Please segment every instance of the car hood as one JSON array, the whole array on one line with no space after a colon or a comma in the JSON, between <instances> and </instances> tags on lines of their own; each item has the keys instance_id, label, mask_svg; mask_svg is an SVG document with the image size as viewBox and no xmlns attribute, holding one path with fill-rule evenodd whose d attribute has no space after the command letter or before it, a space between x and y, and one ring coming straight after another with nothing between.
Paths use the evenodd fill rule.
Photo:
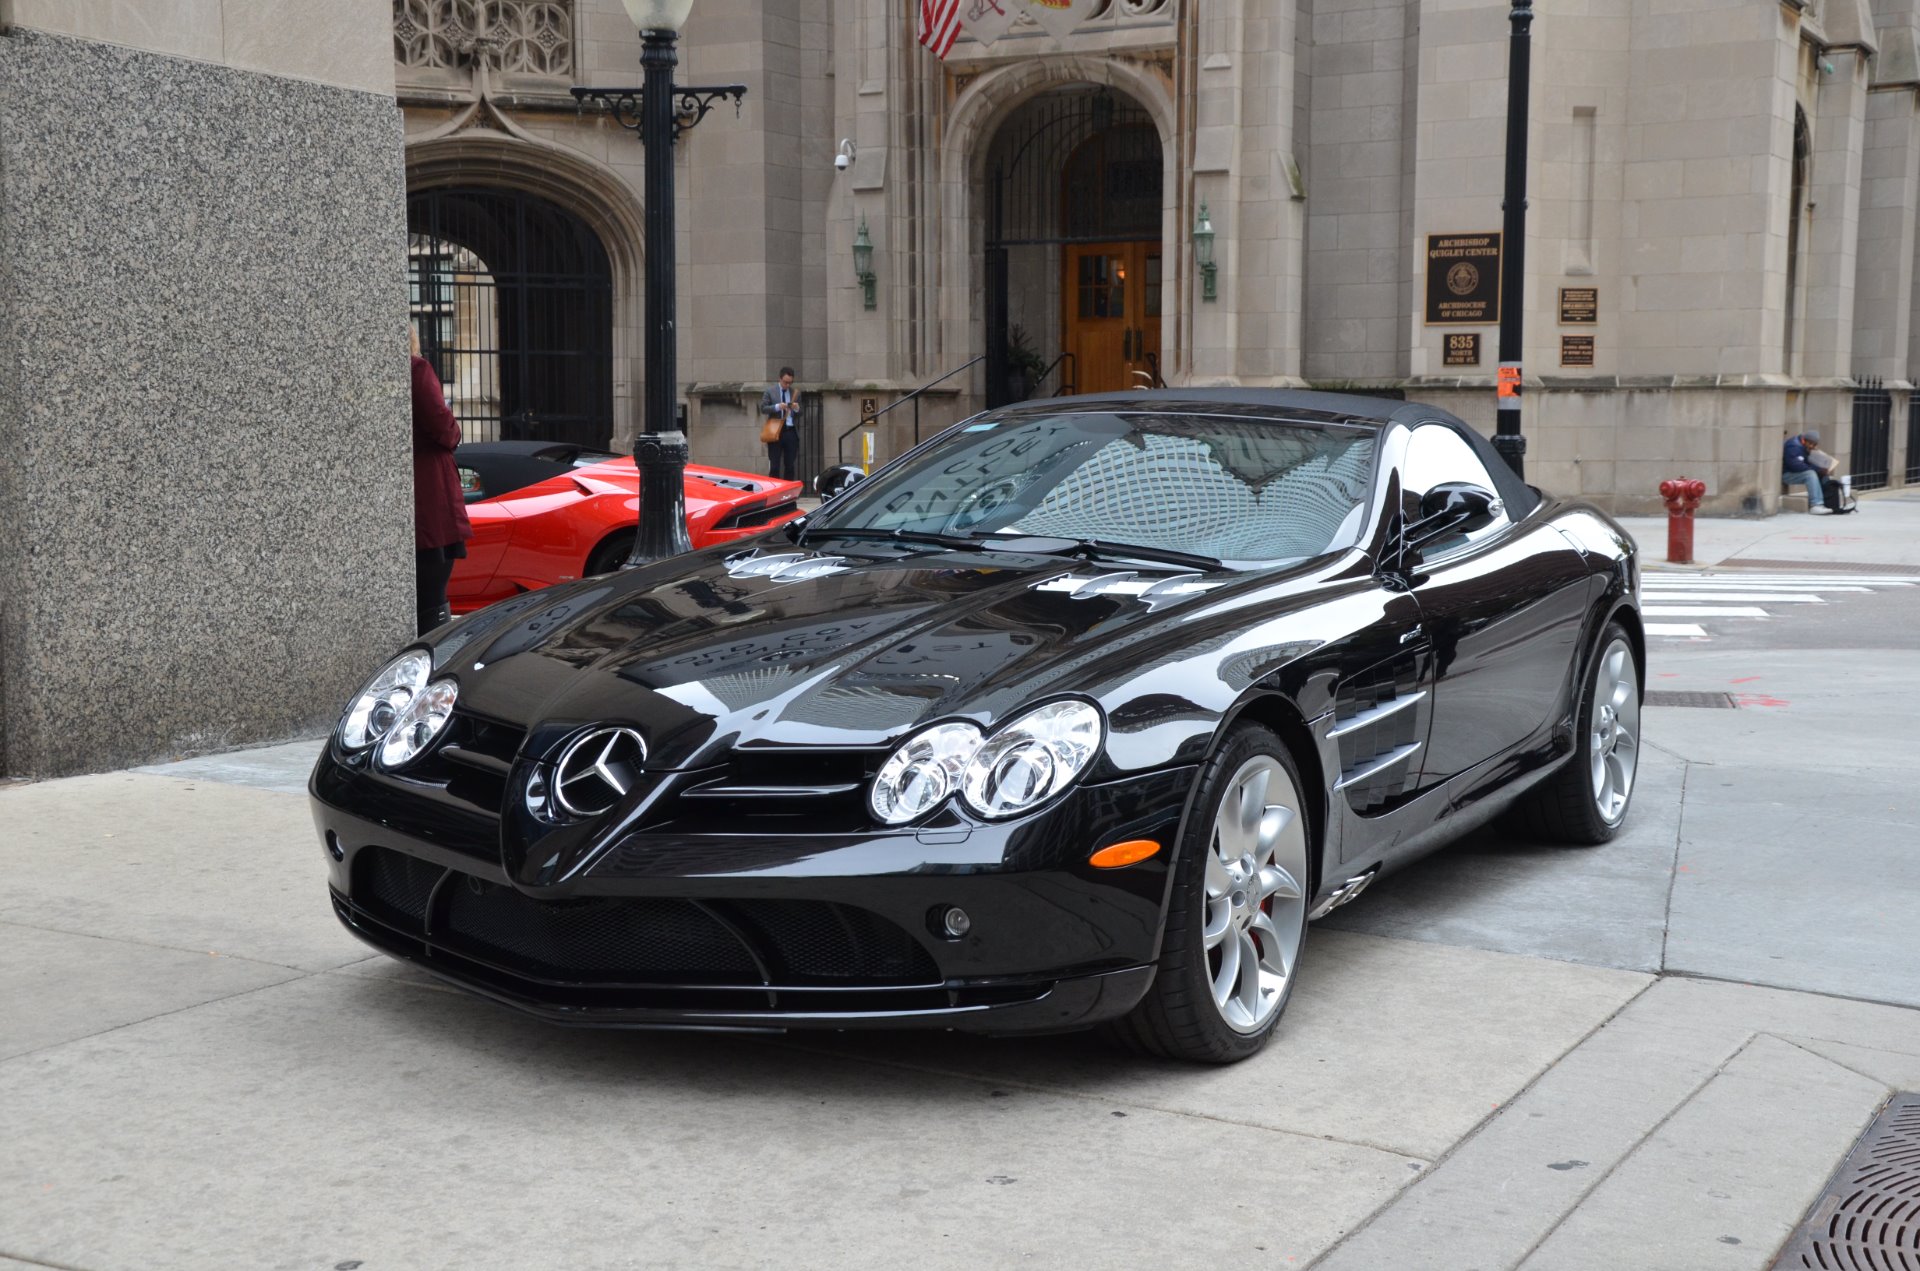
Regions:
<instances>
[{"instance_id":1,"label":"car hood","mask_svg":"<svg viewBox=\"0 0 1920 1271\"><path fill-rule=\"evenodd\" d=\"M655 565L515 599L476 615L443 635L435 651L441 668L460 677L463 708L530 729L526 753L540 757L583 725L602 721L632 724L648 739L650 768L678 768L716 762L737 745L878 746L925 721L960 714L989 724L1050 693L1088 690L1104 657L1128 656L1180 618L1246 588L1247 575L1198 575L1172 568L1088 563L1056 556L897 549L893 546L795 549L777 535L752 547L716 548Z\"/></svg>"}]
</instances>

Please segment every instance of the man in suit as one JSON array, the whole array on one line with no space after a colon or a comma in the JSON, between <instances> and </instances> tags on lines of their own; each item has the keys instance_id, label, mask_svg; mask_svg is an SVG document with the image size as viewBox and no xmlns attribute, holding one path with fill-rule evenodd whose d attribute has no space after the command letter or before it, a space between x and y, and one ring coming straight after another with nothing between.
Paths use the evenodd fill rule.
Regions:
<instances>
[{"instance_id":1,"label":"man in suit","mask_svg":"<svg viewBox=\"0 0 1920 1271\"><path fill-rule=\"evenodd\" d=\"M794 372L791 367L781 367L777 384L768 387L763 394L761 405L762 421L778 421L781 425L778 441L766 442L770 475L777 478L797 479L796 469L799 445L798 422L799 399L793 388Z\"/></svg>"}]
</instances>

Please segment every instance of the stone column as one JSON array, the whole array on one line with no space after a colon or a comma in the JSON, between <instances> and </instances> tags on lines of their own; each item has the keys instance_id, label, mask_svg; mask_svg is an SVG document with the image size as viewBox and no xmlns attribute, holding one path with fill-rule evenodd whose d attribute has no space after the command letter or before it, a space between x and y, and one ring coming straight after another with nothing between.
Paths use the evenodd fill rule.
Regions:
<instances>
[{"instance_id":1,"label":"stone column","mask_svg":"<svg viewBox=\"0 0 1920 1271\"><path fill-rule=\"evenodd\" d=\"M42 776L98 769L324 731L352 692L413 633L413 485L410 449L401 117L395 103L390 7L382 0L303 6L216 2L177 8L178 21L154 23L141 4L16 0L0 50L0 504L1 771Z\"/></svg>"}]
</instances>

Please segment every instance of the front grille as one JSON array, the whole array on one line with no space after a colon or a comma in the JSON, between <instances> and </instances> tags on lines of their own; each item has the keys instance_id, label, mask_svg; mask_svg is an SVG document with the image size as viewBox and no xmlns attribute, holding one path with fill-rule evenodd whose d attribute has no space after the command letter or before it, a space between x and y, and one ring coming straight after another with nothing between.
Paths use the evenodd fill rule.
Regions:
<instances>
[{"instance_id":1,"label":"front grille","mask_svg":"<svg viewBox=\"0 0 1920 1271\"><path fill-rule=\"evenodd\" d=\"M449 888L444 923L446 942L484 957L488 955L534 975L571 980L761 983L755 962L740 940L708 913L687 900L594 898L542 902L502 885L469 878Z\"/></svg>"},{"instance_id":2,"label":"front grille","mask_svg":"<svg viewBox=\"0 0 1920 1271\"><path fill-rule=\"evenodd\" d=\"M426 945L429 958L439 948L535 979L602 984L718 984L789 987L938 985L942 977L928 952L901 927L863 909L829 902L792 900L701 901L672 898L585 898L545 901L481 878L444 869L386 848L368 847L354 860L351 905L376 921Z\"/></svg>"},{"instance_id":3,"label":"front grille","mask_svg":"<svg viewBox=\"0 0 1920 1271\"><path fill-rule=\"evenodd\" d=\"M456 709L443 737L431 751L407 771L411 778L443 785L451 797L497 817L503 805L508 775L526 735L524 729Z\"/></svg>"},{"instance_id":4,"label":"front grille","mask_svg":"<svg viewBox=\"0 0 1920 1271\"><path fill-rule=\"evenodd\" d=\"M888 753L879 749L785 749L775 750L738 750L712 777L682 791L672 805L659 808L674 835L688 835L709 832L739 833L744 818L770 818L780 832L826 833L871 827L865 808L866 786ZM657 823L648 833L661 833L666 827Z\"/></svg>"}]
</instances>

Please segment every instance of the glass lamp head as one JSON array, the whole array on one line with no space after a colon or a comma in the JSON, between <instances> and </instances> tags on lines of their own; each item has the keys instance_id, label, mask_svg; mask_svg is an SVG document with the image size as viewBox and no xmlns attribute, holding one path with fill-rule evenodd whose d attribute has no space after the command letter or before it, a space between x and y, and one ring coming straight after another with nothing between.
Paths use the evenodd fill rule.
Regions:
<instances>
[{"instance_id":1,"label":"glass lamp head","mask_svg":"<svg viewBox=\"0 0 1920 1271\"><path fill-rule=\"evenodd\" d=\"M679 32L684 28L694 0L622 0L630 18L641 31L657 30Z\"/></svg>"}]
</instances>

